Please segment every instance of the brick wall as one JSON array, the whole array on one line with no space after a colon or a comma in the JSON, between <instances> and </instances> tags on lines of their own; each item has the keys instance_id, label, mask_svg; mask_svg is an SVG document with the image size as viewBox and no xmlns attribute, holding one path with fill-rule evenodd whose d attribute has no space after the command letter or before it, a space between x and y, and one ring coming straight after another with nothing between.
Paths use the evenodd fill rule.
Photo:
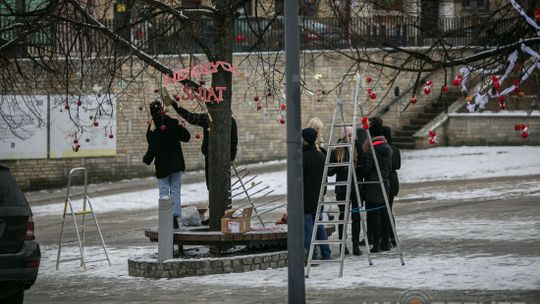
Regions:
<instances>
[{"instance_id":1,"label":"brick wall","mask_svg":"<svg viewBox=\"0 0 540 304\"><path fill-rule=\"evenodd\" d=\"M120 94L117 99L117 155L113 157L93 157L69 159L5 160L1 161L12 169L16 179L23 189L39 189L66 186L68 170L82 165L88 169L90 182L98 182L154 175L152 166L146 166L141 161L147 147L145 138L148 104L158 96L153 92L156 87L158 73L151 71L142 78L152 79L130 87L129 94ZM238 124L238 132L239 140L237 162L245 163L286 158L286 125L279 124L279 119L286 114L273 109L280 109L276 97L283 95L284 78L272 71L284 72L284 52L269 53L258 58L239 54L234 56L234 64L238 66L242 75L233 77L233 96L232 109ZM313 117L319 117L325 125L323 137L327 139L336 100L336 86L343 74L358 65L345 56L313 51L302 53L302 67L301 76L312 93L302 90L302 127ZM365 110L372 116L395 99L393 92L396 84L402 93L416 81L416 74L402 72L392 87L386 84L394 76L393 71L384 70L380 73L374 69L368 69L367 72L374 80L369 86L374 87L378 95L377 101L369 101L366 94L360 95ZM432 98L436 98L436 94L425 97L422 92L416 105L403 112L403 108L410 98L410 94L390 106L383 116L384 122L394 128L408 122L408 117L418 110ZM196 132L203 133L200 128L189 126L189 130L192 134L192 140L186 144L182 144L187 170L192 170L204 167L204 160L200 150L201 141L194 138ZM352 78L343 86L343 97L346 113L352 114L352 96L354 85ZM187 57L179 58L167 57L167 64L173 67L182 67ZM264 108L258 112L253 99L255 95L260 96ZM440 83L443 72L432 75L433 83ZM382 55L376 51L369 55L377 61ZM207 62L202 56L195 56L191 58L200 62ZM271 98L265 98L268 88L273 88ZM184 107L194 110L194 104L187 102ZM388 91L387 96L382 104L377 104ZM362 71L366 71L365 65L361 65Z\"/></svg>"}]
</instances>

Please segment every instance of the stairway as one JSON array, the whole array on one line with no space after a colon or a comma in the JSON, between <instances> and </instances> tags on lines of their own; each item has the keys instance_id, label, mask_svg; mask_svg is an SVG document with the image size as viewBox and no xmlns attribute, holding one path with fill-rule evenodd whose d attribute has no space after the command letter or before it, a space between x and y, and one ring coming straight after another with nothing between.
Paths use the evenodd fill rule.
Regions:
<instances>
[{"instance_id":1,"label":"stairway","mask_svg":"<svg viewBox=\"0 0 540 304\"><path fill-rule=\"evenodd\" d=\"M409 124L405 124L400 129L396 129L392 137L392 142L400 149L415 149L415 140L413 136L415 133L441 113L447 110L447 109L454 101L460 97L459 91L457 90L451 90L443 95L441 98L430 104L424 107L422 111L418 112L415 117L411 118Z\"/></svg>"}]
</instances>

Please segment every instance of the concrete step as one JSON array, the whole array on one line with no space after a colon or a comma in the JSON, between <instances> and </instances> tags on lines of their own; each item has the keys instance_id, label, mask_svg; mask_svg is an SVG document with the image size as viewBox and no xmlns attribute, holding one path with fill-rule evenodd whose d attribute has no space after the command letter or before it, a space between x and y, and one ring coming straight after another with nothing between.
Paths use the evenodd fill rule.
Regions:
<instances>
[{"instance_id":1,"label":"concrete step","mask_svg":"<svg viewBox=\"0 0 540 304\"><path fill-rule=\"evenodd\" d=\"M403 130L412 130L416 131L420 129L425 125L421 124L409 124L411 125L407 125L403 126Z\"/></svg>"},{"instance_id":2,"label":"concrete step","mask_svg":"<svg viewBox=\"0 0 540 304\"><path fill-rule=\"evenodd\" d=\"M395 136L391 138L393 143L399 142L402 143L414 142L414 137L410 136Z\"/></svg>"},{"instance_id":3,"label":"concrete step","mask_svg":"<svg viewBox=\"0 0 540 304\"><path fill-rule=\"evenodd\" d=\"M413 142L406 142L408 143L402 142L393 142L393 144L397 146L400 149L415 149L415 143Z\"/></svg>"},{"instance_id":4,"label":"concrete step","mask_svg":"<svg viewBox=\"0 0 540 304\"><path fill-rule=\"evenodd\" d=\"M410 120L410 123L414 125L415 125L419 124L424 125L428 123L433 119L429 118L421 118L417 117Z\"/></svg>"},{"instance_id":5,"label":"concrete step","mask_svg":"<svg viewBox=\"0 0 540 304\"><path fill-rule=\"evenodd\" d=\"M393 138L395 137L406 136L411 136L417 131L411 130L397 130L399 131L395 131L395 134Z\"/></svg>"}]
</instances>

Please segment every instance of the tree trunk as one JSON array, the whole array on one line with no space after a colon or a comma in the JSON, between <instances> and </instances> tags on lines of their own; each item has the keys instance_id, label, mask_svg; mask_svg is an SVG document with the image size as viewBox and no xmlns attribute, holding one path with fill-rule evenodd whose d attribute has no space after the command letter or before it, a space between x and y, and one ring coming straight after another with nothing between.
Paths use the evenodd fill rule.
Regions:
<instances>
[{"instance_id":1,"label":"tree trunk","mask_svg":"<svg viewBox=\"0 0 540 304\"><path fill-rule=\"evenodd\" d=\"M219 104L207 104L212 120L210 124L208 157L209 165L209 225L210 231L220 231L221 219L230 202L230 169L231 115L232 117L231 104L232 74L220 68L218 73L213 74L212 79L212 87L223 86L227 88L223 95L223 102ZM214 46L213 50L215 55L214 58L208 58L212 61L224 61L232 64L232 32L234 19L234 15L231 9L231 0L217 1L216 13L214 15L215 34L213 38Z\"/></svg>"}]
</instances>

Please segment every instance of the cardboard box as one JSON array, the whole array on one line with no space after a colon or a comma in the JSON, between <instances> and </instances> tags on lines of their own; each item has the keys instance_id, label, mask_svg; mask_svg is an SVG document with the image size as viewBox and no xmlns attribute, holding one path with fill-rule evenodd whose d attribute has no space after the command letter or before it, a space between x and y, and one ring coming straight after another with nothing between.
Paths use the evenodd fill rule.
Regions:
<instances>
[{"instance_id":1,"label":"cardboard box","mask_svg":"<svg viewBox=\"0 0 540 304\"><path fill-rule=\"evenodd\" d=\"M242 215L239 217L233 217L234 212L238 209L230 209L225 212L225 214L221 220L221 232L227 234L238 233L242 233L246 232L250 230L251 216L253 208L249 207L242 210Z\"/></svg>"}]
</instances>

